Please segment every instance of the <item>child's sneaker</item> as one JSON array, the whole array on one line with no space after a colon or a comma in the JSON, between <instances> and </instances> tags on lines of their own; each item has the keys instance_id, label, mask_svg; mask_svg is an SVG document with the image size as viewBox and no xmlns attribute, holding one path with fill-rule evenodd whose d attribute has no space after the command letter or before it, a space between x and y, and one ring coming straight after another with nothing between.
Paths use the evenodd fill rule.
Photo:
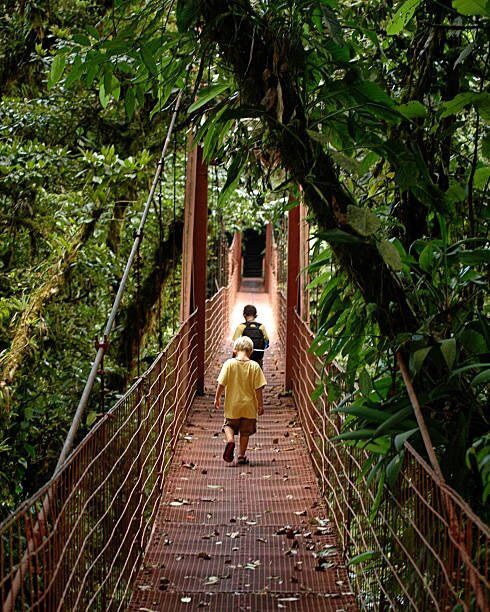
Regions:
<instances>
[{"instance_id":1,"label":"child's sneaker","mask_svg":"<svg viewBox=\"0 0 490 612\"><path fill-rule=\"evenodd\" d=\"M233 461L234 456L235 444L234 442L228 442L226 445L223 455L223 457L224 461L229 462L229 463Z\"/></svg>"},{"instance_id":2,"label":"child's sneaker","mask_svg":"<svg viewBox=\"0 0 490 612\"><path fill-rule=\"evenodd\" d=\"M249 459L245 456L238 456L237 461L237 463L242 465L245 464L249 464Z\"/></svg>"}]
</instances>

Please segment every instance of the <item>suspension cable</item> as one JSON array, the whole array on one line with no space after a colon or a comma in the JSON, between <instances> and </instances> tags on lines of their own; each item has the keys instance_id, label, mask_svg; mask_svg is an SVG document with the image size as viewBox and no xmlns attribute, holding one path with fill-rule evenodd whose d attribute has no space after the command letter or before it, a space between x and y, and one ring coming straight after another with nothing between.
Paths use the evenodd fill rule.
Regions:
<instances>
[{"instance_id":1,"label":"suspension cable","mask_svg":"<svg viewBox=\"0 0 490 612\"><path fill-rule=\"evenodd\" d=\"M133 245L122 277L112 307L103 335L108 339L116 317L133 263L139 249L143 234L143 230L148 216L149 211L164 164L164 160L170 141L182 95L182 89L176 99L173 112L161 154L150 190L143 212L138 229L136 230ZM57 473L67 457L73 444L82 416L95 381L99 365L105 352L105 343L98 350L67 436L53 475Z\"/></svg>"}]
</instances>

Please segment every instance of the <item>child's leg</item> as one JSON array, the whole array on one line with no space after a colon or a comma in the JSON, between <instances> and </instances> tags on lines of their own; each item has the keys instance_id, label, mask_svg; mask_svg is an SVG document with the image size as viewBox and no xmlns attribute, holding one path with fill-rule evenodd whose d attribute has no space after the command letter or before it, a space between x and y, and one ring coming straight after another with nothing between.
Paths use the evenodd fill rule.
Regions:
<instances>
[{"instance_id":1,"label":"child's leg","mask_svg":"<svg viewBox=\"0 0 490 612\"><path fill-rule=\"evenodd\" d=\"M234 434L235 436L233 429L229 426L224 426L223 431L225 435L225 438L226 442L234 442Z\"/></svg>"},{"instance_id":2,"label":"child's leg","mask_svg":"<svg viewBox=\"0 0 490 612\"><path fill-rule=\"evenodd\" d=\"M245 435L241 433L240 432L239 445L240 447L240 451L239 456L243 457L244 456L245 456L249 441L249 434Z\"/></svg>"},{"instance_id":3,"label":"child's leg","mask_svg":"<svg viewBox=\"0 0 490 612\"><path fill-rule=\"evenodd\" d=\"M223 455L223 459L230 464L233 460L234 456L235 445L234 440L235 432L233 427L229 424L225 424L222 429L225 436L226 444Z\"/></svg>"}]
</instances>

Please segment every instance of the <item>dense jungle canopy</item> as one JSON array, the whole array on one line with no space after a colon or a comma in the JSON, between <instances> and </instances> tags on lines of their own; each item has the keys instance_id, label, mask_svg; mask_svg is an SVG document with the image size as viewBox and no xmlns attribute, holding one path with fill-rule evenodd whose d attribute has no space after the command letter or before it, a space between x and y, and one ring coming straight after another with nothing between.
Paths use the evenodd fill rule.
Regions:
<instances>
[{"instance_id":1,"label":"dense jungle canopy","mask_svg":"<svg viewBox=\"0 0 490 612\"><path fill-rule=\"evenodd\" d=\"M490 358L488 202L490 146L489 39L490 2L486 0L296 0L168 0L95 2L70 0L0 3L0 519L50 477L90 365L95 337L101 333L148 190L177 91L183 90L177 133L166 168L161 199L156 200L143 245L141 310L137 308L134 278L119 318L106 365L109 404L120 396L133 375L138 344L149 361L170 336L177 323L187 131L192 129L210 165L210 270L222 235L275 220L278 243L289 192L304 198L310 214L312 263L309 270L316 353L328 364L335 359L343 365L343 376L320 384L345 417L342 443L363 445L371 452L365 471L383 487L397 480L407 439L423 453L423 443L394 356L400 350L407 361L445 478L484 516L490 490L489 386ZM99 408L95 392L80 436L96 421ZM219 282L211 271L209 293Z\"/></svg>"}]
</instances>

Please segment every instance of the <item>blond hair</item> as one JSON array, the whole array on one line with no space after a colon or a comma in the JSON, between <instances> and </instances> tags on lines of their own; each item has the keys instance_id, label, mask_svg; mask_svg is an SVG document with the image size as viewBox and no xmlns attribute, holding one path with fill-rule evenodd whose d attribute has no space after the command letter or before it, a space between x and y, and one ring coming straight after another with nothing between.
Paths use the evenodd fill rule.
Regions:
<instances>
[{"instance_id":1,"label":"blond hair","mask_svg":"<svg viewBox=\"0 0 490 612\"><path fill-rule=\"evenodd\" d=\"M235 340L234 344L234 348L235 352L242 351L246 352L249 357L252 352L254 347L253 342L249 337L245 336L241 336Z\"/></svg>"}]
</instances>

